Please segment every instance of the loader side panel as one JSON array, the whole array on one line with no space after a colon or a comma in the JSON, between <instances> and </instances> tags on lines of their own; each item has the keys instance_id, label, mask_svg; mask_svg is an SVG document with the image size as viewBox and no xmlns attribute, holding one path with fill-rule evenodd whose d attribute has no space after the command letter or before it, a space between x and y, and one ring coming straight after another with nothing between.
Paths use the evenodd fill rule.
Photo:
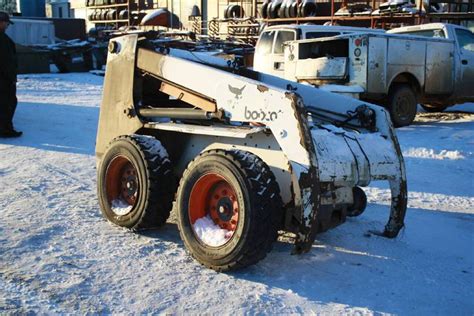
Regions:
<instances>
[{"instance_id":1,"label":"loader side panel","mask_svg":"<svg viewBox=\"0 0 474 316\"><path fill-rule=\"evenodd\" d=\"M261 132L249 135L244 138L232 136L226 137L222 132L218 131L214 134L222 134L221 136L211 135L207 134L207 127L197 126L190 126L185 130L176 130L174 133L156 129L162 127L158 124L148 124L146 127L152 129L151 133L166 144L174 164L175 174L180 178L187 165L201 153L211 149L238 150L249 152L254 154L260 158L269 166L279 185L282 199L285 204L291 203L293 196L291 178L291 167L289 162L274 136L270 133L266 132ZM176 145L177 149L173 149L174 145Z\"/></svg>"},{"instance_id":2,"label":"loader side panel","mask_svg":"<svg viewBox=\"0 0 474 316\"><path fill-rule=\"evenodd\" d=\"M127 117L126 109L133 109L133 95L135 64L135 58L138 34L129 36L121 37L115 40L117 49L115 53L109 53L107 60L107 69L104 82L103 93L100 111L99 122L96 143L96 156L100 159L110 141L118 136L132 134L143 126L138 118Z\"/></svg>"}]
</instances>

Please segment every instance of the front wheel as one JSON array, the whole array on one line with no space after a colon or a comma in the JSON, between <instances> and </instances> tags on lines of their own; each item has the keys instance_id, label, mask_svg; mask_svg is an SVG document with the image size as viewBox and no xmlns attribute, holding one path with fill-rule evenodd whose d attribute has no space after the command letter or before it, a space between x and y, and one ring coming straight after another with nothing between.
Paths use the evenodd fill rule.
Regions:
<instances>
[{"instance_id":1,"label":"front wheel","mask_svg":"<svg viewBox=\"0 0 474 316\"><path fill-rule=\"evenodd\" d=\"M201 263L208 267L218 271L226 271L244 267L255 263L264 258L271 249L272 243L276 239L278 227L282 219L282 204L279 192L279 188L274 176L267 165L258 157L248 152L213 150L203 153L190 163L181 180L177 195L178 228L185 245L191 255Z\"/></svg>"},{"instance_id":2,"label":"front wheel","mask_svg":"<svg viewBox=\"0 0 474 316\"><path fill-rule=\"evenodd\" d=\"M393 123L395 127L401 127L410 125L414 120L416 115L417 109L417 98L415 93L409 85L405 84L395 84L390 90L388 98L388 102L387 107L390 113L391 118Z\"/></svg>"}]
</instances>

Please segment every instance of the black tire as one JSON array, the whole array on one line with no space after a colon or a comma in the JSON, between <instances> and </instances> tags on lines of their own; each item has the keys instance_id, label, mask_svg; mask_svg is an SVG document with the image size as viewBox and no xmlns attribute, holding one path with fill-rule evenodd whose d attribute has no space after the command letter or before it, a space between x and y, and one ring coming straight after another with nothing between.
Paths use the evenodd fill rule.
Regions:
<instances>
[{"instance_id":1,"label":"black tire","mask_svg":"<svg viewBox=\"0 0 474 316\"><path fill-rule=\"evenodd\" d=\"M277 237L277 232L283 218L282 205L278 184L268 166L258 157L248 152L238 151L211 150L203 153L190 163L184 173L179 186L177 197L178 226L182 240L190 253L195 259L205 266L218 271L226 271L241 268L255 263L264 258L271 249L273 243ZM229 195L233 202L232 211L238 218L233 224L232 234L222 244L210 245L201 239L195 231L196 219L202 219L206 216L216 225L216 221L210 217L212 199L217 199L212 188L218 187L222 184L230 186L233 196ZM221 177L220 182L208 184L208 190L202 188L203 179L214 176ZM202 214L197 215L193 209L200 209L197 205L206 205L202 210ZM228 196L224 196L220 199L224 200Z\"/></svg>"},{"instance_id":2,"label":"black tire","mask_svg":"<svg viewBox=\"0 0 474 316\"><path fill-rule=\"evenodd\" d=\"M130 136L121 136L113 140L110 144L100 162L98 170L98 194L100 207L104 217L111 222L119 226L135 230L157 227L164 224L169 216L175 191L175 183L171 168L171 164L166 151L159 141L150 136L134 135Z\"/></svg>"},{"instance_id":3,"label":"black tire","mask_svg":"<svg viewBox=\"0 0 474 316\"><path fill-rule=\"evenodd\" d=\"M313 17L317 15L317 4L311 1L305 1L300 5L299 9L299 13L301 17Z\"/></svg>"},{"instance_id":4,"label":"black tire","mask_svg":"<svg viewBox=\"0 0 474 316\"><path fill-rule=\"evenodd\" d=\"M119 13L119 19L128 19L128 10L124 9L125 10L121 10Z\"/></svg>"},{"instance_id":5,"label":"black tire","mask_svg":"<svg viewBox=\"0 0 474 316\"><path fill-rule=\"evenodd\" d=\"M269 6L268 7L267 11L267 15L269 19L273 19L278 18L278 14L280 7L283 4L281 3L271 2Z\"/></svg>"},{"instance_id":6,"label":"black tire","mask_svg":"<svg viewBox=\"0 0 474 316\"><path fill-rule=\"evenodd\" d=\"M415 93L411 87L407 84L397 84L390 88L387 107L390 113L391 118L393 123L395 127L401 127L410 125L414 120L416 115L417 109L417 98Z\"/></svg>"},{"instance_id":7,"label":"black tire","mask_svg":"<svg viewBox=\"0 0 474 316\"><path fill-rule=\"evenodd\" d=\"M224 10L224 14L223 12L224 18L224 19L228 19L228 9L229 9L231 5L227 6Z\"/></svg>"},{"instance_id":8,"label":"black tire","mask_svg":"<svg viewBox=\"0 0 474 316\"><path fill-rule=\"evenodd\" d=\"M236 4L230 4L226 9L224 15L226 19L238 18L242 18L244 15L245 14L241 6Z\"/></svg>"},{"instance_id":9,"label":"black tire","mask_svg":"<svg viewBox=\"0 0 474 316\"><path fill-rule=\"evenodd\" d=\"M365 211L367 204L367 197L364 191L359 187L354 187L352 191L353 191L353 195L354 203L350 206L347 209L347 216L351 217L355 217L360 215Z\"/></svg>"},{"instance_id":10,"label":"black tire","mask_svg":"<svg viewBox=\"0 0 474 316\"><path fill-rule=\"evenodd\" d=\"M443 112L449 106L437 105L425 104L421 104L421 107L427 112L432 113Z\"/></svg>"},{"instance_id":11,"label":"black tire","mask_svg":"<svg viewBox=\"0 0 474 316\"><path fill-rule=\"evenodd\" d=\"M268 6L272 3L270 1L266 1L262 4L261 11L261 15L263 19L266 19L268 15L267 14L267 10Z\"/></svg>"},{"instance_id":12,"label":"black tire","mask_svg":"<svg viewBox=\"0 0 474 316\"><path fill-rule=\"evenodd\" d=\"M281 18L286 18L286 12L287 2L288 1L284 0L281 5L278 11L278 17Z\"/></svg>"},{"instance_id":13,"label":"black tire","mask_svg":"<svg viewBox=\"0 0 474 316\"><path fill-rule=\"evenodd\" d=\"M290 18L294 18L297 17L298 13L298 5L297 1L294 1L290 4L288 12L289 10L289 13L288 14Z\"/></svg>"}]
</instances>

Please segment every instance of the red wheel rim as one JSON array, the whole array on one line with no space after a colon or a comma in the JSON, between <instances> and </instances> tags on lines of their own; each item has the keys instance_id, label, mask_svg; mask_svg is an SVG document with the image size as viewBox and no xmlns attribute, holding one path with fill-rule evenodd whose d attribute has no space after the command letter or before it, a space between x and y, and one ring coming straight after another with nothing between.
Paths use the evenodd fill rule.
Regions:
<instances>
[{"instance_id":1,"label":"red wheel rim","mask_svg":"<svg viewBox=\"0 0 474 316\"><path fill-rule=\"evenodd\" d=\"M194 185L191 191L189 202L189 216L192 226L198 220L207 216L212 219L213 223L223 229L227 230L230 234L226 235L228 241L236 230L239 219L239 205L236 192L231 184L223 176L213 173L209 173L201 177ZM201 241L205 243L202 239L198 237Z\"/></svg>"},{"instance_id":2,"label":"red wheel rim","mask_svg":"<svg viewBox=\"0 0 474 316\"><path fill-rule=\"evenodd\" d=\"M124 156L116 156L110 163L106 172L106 189L107 199L113 211L121 215L125 212L129 213L135 204L136 204L139 191L139 184L137 171L133 164ZM121 211L115 211L120 207Z\"/></svg>"}]
</instances>

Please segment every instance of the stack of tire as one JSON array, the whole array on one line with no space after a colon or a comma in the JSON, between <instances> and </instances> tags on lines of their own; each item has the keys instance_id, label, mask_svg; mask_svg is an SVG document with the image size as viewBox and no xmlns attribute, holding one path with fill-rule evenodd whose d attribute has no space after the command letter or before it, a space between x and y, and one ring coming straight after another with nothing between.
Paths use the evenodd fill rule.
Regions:
<instances>
[{"instance_id":1,"label":"stack of tire","mask_svg":"<svg viewBox=\"0 0 474 316\"><path fill-rule=\"evenodd\" d=\"M261 11L261 16L265 19L287 18L306 17L313 17L317 15L317 6L315 0L267 0L262 4Z\"/></svg>"},{"instance_id":2,"label":"stack of tire","mask_svg":"<svg viewBox=\"0 0 474 316\"><path fill-rule=\"evenodd\" d=\"M88 7L97 6L108 5L123 4L127 3L127 0L85 0L85 5Z\"/></svg>"},{"instance_id":3,"label":"stack of tire","mask_svg":"<svg viewBox=\"0 0 474 316\"><path fill-rule=\"evenodd\" d=\"M94 10L93 12L89 14L88 19L89 17L89 21L96 21L102 19L100 18L101 10Z\"/></svg>"},{"instance_id":4,"label":"stack of tire","mask_svg":"<svg viewBox=\"0 0 474 316\"><path fill-rule=\"evenodd\" d=\"M123 20L128 18L128 12L127 10L123 10L119 12L115 9L105 9L103 10L96 10L89 14L88 19L89 17L89 21L111 21L115 20L124 16Z\"/></svg>"},{"instance_id":5,"label":"stack of tire","mask_svg":"<svg viewBox=\"0 0 474 316\"><path fill-rule=\"evenodd\" d=\"M108 8L104 6L111 6L117 4L126 4L128 0L85 0L86 7L96 7L98 6L102 8L97 8L93 11L89 13L88 17L89 21L112 21L120 19L121 20L127 20L129 15L128 10L123 7L125 6L116 7L118 6L108 7Z\"/></svg>"}]
</instances>

